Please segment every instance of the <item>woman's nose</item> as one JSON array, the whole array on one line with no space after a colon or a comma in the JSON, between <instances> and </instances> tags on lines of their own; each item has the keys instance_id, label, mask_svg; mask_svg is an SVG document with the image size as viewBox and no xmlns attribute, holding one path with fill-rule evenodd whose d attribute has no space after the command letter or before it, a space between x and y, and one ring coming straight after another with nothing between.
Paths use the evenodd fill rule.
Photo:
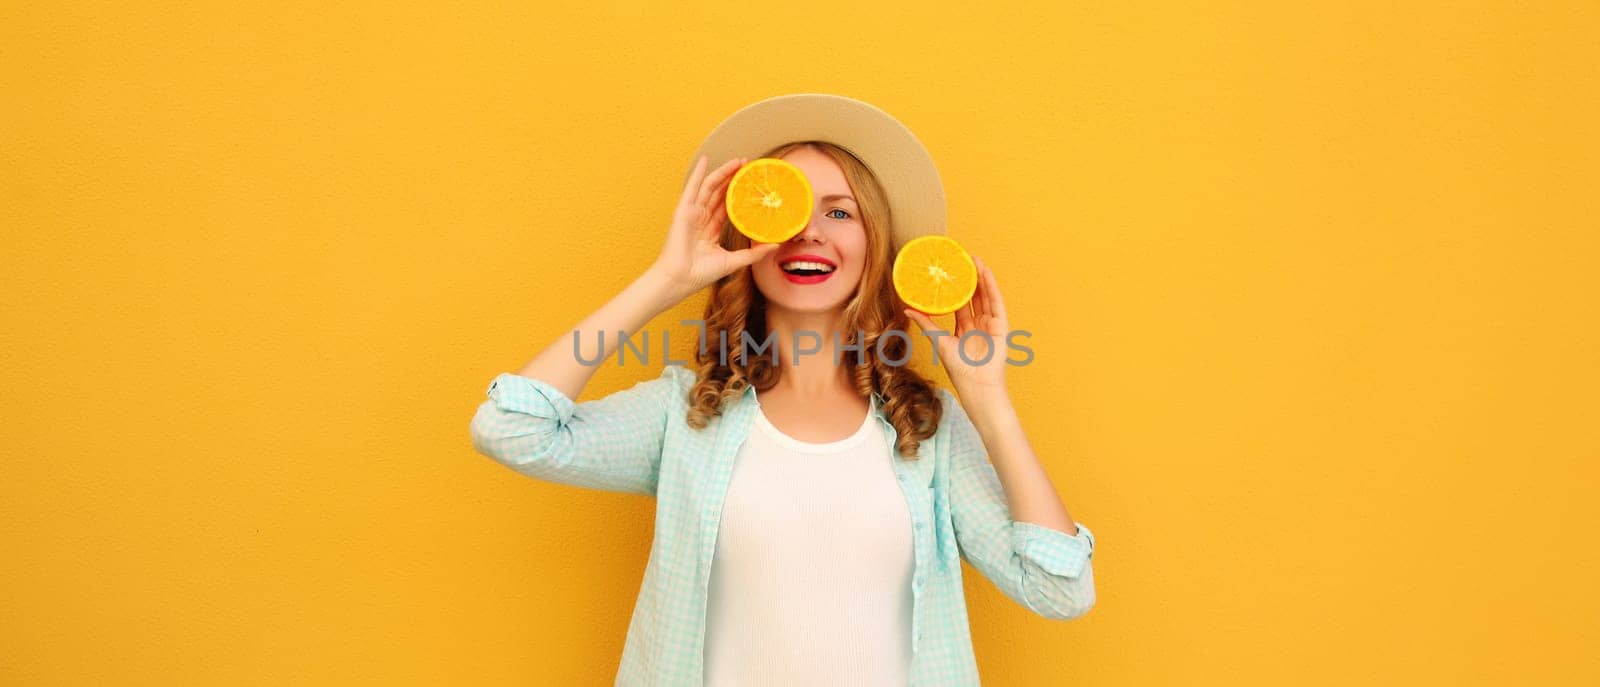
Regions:
<instances>
[{"instance_id":1,"label":"woman's nose","mask_svg":"<svg viewBox=\"0 0 1600 687\"><path fill-rule=\"evenodd\" d=\"M806 227L792 240L795 241L804 241L808 240L821 243L824 237L822 232L817 226L816 222L812 221L807 223Z\"/></svg>"}]
</instances>

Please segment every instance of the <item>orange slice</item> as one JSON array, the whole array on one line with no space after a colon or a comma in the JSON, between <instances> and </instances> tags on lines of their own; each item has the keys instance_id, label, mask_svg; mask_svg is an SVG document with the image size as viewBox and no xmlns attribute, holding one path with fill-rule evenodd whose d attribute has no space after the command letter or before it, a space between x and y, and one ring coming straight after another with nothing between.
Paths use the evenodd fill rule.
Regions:
<instances>
[{"instance_id":1,"label":"orange slice","mask_svg":"<svg viewBox=\"0 0 1600 687\"><path fill-rule=\"evenodd\" d=\"M801 232L810 220L814 204L813 192L808 180L798 167L779 158L759 158L742 166L734 175L728 185L725 201L728 218L737 230L757 242L775 243L785 241Z\"/></svg>"},{"instance_id":2,"label":"orange slice","mask_svg":"<svg viewBox=\"0 0 1600 687\"><path fill-rule=\"evenodd\" d=\"M892 281L897 293L906 304L919 311L932 315L939 315L954 312L966 304L973 296L977 287L978 275L975 263L968 252L955 240L943 235L926 235L908 241L900 249L893 264Z\"/></svg>"}]
</instances>

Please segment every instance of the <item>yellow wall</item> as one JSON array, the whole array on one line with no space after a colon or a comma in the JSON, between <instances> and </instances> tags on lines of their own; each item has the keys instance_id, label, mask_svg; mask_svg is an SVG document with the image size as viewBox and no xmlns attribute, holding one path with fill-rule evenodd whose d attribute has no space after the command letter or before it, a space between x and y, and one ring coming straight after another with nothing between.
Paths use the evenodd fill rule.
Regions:
<instances>
[{"instance_id":1,"label":"yellow wall","mask_svg":"<svg viewBox=\"0 0 1600 687\"><path fill-rule=\"evenodd\" d=\"M904 119L941 163L955 235L996 268L1015 326L1032 330L1036 362L1010 376L1031 437L1074 515L1096 529L1099 605L1083 620L1059 624L1028 614L967 567L969 604L986 685L1388 684L1594 684L1599 678L1596 292L1600 12L1592 2L1299 9L1265 1L1256 7L860 12L858 3L700 7L613 2L567 15L555 7L456 8L437 3L209 3L203 5L12 3L0 11L0 197L4 453L0 485L0 684L610 684L650 545L653 500L534 483L472 452L466 426L492 375L516 368L650 263L698 140L733 108L778 93L819 90L868 99ZM602 371L584 397L607 393L655 372L635 366ZM700 312L698 298L650 324L653 331Z\"/></svg>"}]
</instances>

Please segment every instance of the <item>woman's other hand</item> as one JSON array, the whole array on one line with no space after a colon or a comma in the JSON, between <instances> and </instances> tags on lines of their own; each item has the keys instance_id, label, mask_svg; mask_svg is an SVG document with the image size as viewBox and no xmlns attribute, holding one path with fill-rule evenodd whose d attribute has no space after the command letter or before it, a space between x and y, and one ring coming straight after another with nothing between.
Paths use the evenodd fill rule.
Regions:
<instances>
[{"instance_id":1,"label":"woman's other hand","mask_svg":"<svg viewBox=\"0 0 1600 687\"><path fill-rule=\"evenodd\" d=\"M992 271L979 258L973 256L979 275L977 288L971 300L955 313L956 330L952 336L936 324L927 314L908 308L903 312L925 332L938 331L945 335L929 337L935 340L938 357L958 394L965 398L972 392L1004 391L1009 325L1005 307ZM979 332L966 337L963 346L963 336L971 332Z\"/></svg>"}]
</instances>

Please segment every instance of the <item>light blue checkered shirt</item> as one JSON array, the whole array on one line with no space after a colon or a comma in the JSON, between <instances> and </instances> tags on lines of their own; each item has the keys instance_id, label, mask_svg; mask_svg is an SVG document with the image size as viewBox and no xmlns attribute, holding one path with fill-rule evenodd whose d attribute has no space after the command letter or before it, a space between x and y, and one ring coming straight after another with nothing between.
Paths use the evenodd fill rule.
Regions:
<instances>
[{"instance_id":1,"label":"light blue checkered shirt","mask_svg":"<svg viewBox=\"0 0 1600 687\"><path fill-rule=\"evenodd\" d=\"M509 373L496 375L470 424L475 449L528 477L574 486L657 497L655 537L629 627L615 684L629 686L698 686L702 684L707 591L722 505L739 447L751 430L756 408L754 389L749 389L701 431L686 424L687 396L696 374L680 365L667 365L658 377L594 400L577 403L546 382ZM959 562L964 558L1009 597L1041 617L1066 620L1085 614L1096 601L1092 573L1093 534L1080 522L1077 536L1011 518L1002 486L973 424L951 391L939 389L945 411L936 435L921 443L917 461L893 454L896 430L880 410L874 410L887 435L892 464L912 514L914 552L911 685L979 685Z\"/></svg>"}]
</instances>

